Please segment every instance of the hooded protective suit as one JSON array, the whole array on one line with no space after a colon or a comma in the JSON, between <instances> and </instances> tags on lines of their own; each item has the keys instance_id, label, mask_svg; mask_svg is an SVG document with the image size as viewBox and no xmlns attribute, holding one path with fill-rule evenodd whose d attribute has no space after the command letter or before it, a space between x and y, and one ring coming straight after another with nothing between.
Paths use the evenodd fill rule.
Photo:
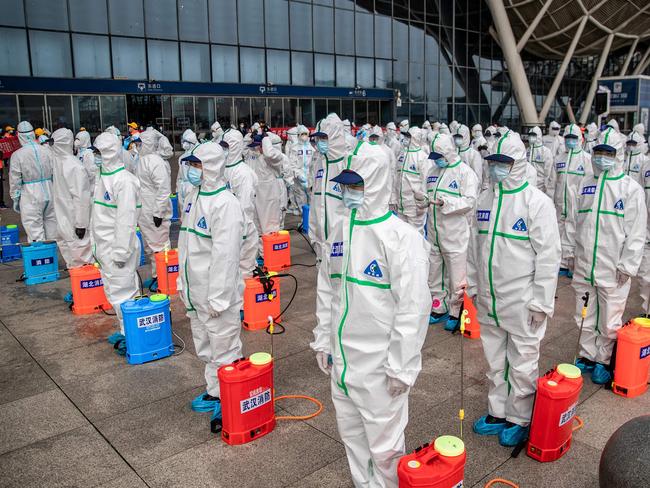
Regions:
<instances>
[{"instance_id":1,"label":"hooded protective suit","mask_svg":"<svg viewBox=\"0 0 650 488\"><path fill-rule=\"evenodd\" d=\"M548 188L548 194L552 195L556 208L560 234L564 232L565 221L567 216L568 196L571 190L577 188L584 177L593 174L591 163L591 156L581 148L581 143L578 148L566 150L557 158L549 179ZM570 134L578 136L580 143L582 140L582 136L580 128L574 124L569 124L565 130L565 135ZM562 268L567 268L567 259L566 250L563 248Z\"/></svg>"},{"instance_id":2,"label":"hooded protective suit","mask_svg":"<svg viewBox=\"0 0 650 488\"><path fill-rule=\"evenodd\" d=\"M235 196L239 202L244 215L244 241L242 245L240 267L244 278L250 277L256 265L259 235L255 223L255 208L256 192L258 181L255 173L243 160L242 152L243 146L243 136L238 130L228 129L223 134L222 140L229 144L225 168L224 177L230 190Z\"/></svg>"},{"instance_id":3,"label":"hooded protective suit","mask_svg":"<svg viewBox=\"0 0 650 488\"><path fill-rule=\"evenodd\" d=\"M577 187L570 189L568 214L563 239L563 247L575 263L572 285L576 293L576 323L580 328L582 302L580 298L586 291L590 291L590 301L580 341L580 357L605 365L609 364L618 329L622 326L622 318L630 288L631 277L637 274L643 253L647 230L647 212L643 190L638 183L624 173L622 168L624 151L622 138L605 141L607 132L601 134L600 142L616 148L616 167L611 170L585 176Z\"/></svg>"},{"instance_id":4,"label":"hooded protective suit","mask_svg":"<svg viewBox=\"0 0 650 488\"><path fill-rule=\"evenodd\" d=\"M179 294L187 309L197 356L206 363L205 374L207 394L219 398L220 392L217 371L219 367L242 357L240 334L241 329L239 312L242 305L243 282L240 270L240 256L244 233L244 216L237 198L228 191L224 177L225 155L220 144L201 144L192 154L202 161L202 183L190 193L178 241L180 270L177 282Z\"/></svg>"},{"instance_id":5,"label":"hooded protective suit","mask_svg":"<svg viewBox=\"0 0 650 488\"><path fill-rule=\"evenodd\" d=\"M402 133L409 132L410 128L410 123L408 119L403 119L399 124L399 129L400 133Z\"/></svg>"},{"instance_id":6,"label":"hooded protective suit","mask_svg":"<svg viewBox=\"0 0 650 488\"><path fill-rule=\"evenodd\" d=\"M9 181L10 185L10 195L14 203L14 210L20 213L21 221L30 242L55 239L57 226L52 193L52 159L51 152L46 150L36 141L33 126L29 122L23 121L18 124L18 139L22 147L14 152L10 159Z\"/></svg>"},{"instance_id":7,"label":"hooded protective suit","mask_svg":"<svg viewBox=\"0 0 650 488\"><path fill-rule=\"evenodd\" d=\"M224 131L221 125L218 121L215 121L211 126L211 134L213 142L219 142L223 136L224 132Z\"/></svg>"},{"instance_id":8,"label":"hooded protective suit","mask_svg":"<svg viewBox=\"0 0 650 488\"><path fill-rule=\"evenodd\" d=\"M292 145L298 142L298 131L297 133L298 126L292 127L287 130L286 134L287 138L284 148L284 152L288 157Z\"/></svg>"},{"instance_id":9,"label":"hooded protective suit","mask_svg":"<svg viewBox=\"0 0 650 488\"><path fill-rule=\"evenodd\" d=\"M463 124L459 124L453 135L457 135L462 136L462 143L460 147L458 147L458 153L463 162L471 168L475 173L479 182L483 183L484 176L483 159L480 153L471 147L470 132L467 126Z\"/></svg>"},{"instance_id":10,"label":"hooded protective suit","mask_svg":"<svg viewBox=\"0 0 650 488\"><path fill-rule=\"evenodd\" d=\"M330 235L331 231L343 217L342 194L340 185L329 180L338 175L345 167L348 154L343 124L337 114L332 113L318 123L315 132L322 132L328 135L328 147L327 154L318 156L314 163L314 180L311 198L311 203L309 219L309 236L319 259L321 258L323 245Z\"/></svg>"},{"instance_id":11,"label":"hooded protective suit","mask_svg":"<svg viewBox=\"0 0 650 488\"><path fill-rule=\"evenodd\" d=\"M642 147L638 148L641 150L642 154L647 155L648 153L648 144L645 136L645 132L646 132L644 124L640 123L636 124L633 128L633 132L634 132L640 136L643 142Z\"/></svg>"},{"instance_id":12,"label":"hooded protective suit","mask_svg":"<svg viewBox=\"0 0 650 488\"><path fill-rule=\"evenodd\" d=\"M482 154L484 157L488 155L493 153L496 140L495 134L497 130L496 126L491 125L486 128L484 135L486 139L487 143L487 154Z\"/></svg>"},{"instance_id":13,"label":"hooded protective suit","mask_svg":"<svg viewBox=\"0 0 650 488\"><path fill-rule=\"evenodd\" d=\"M584 147L585 151L591 154L593 148L598 142L599 133L600 133L598 126L594 122L588 124L586 128L586 134Z\"/></svg>"},{"instance_id":14,"label":"hooded protective suit","mask_svg":"<svg viewBox=\"0 0 650 488\"><path fill-rule=\"evenodd\" d=\"M477 124L472 127L472 136L471 147L475 150L480 153L481 148L487 148L488 143L484 136L482 126L479 124Z\"/></svg>"},{"instance_id":15,"label":"hooded protective suit","mask_svg":"<svg viewBox=\"0 0 650 488\"><path fill-rule=\"evenodd\" d=\"M260 235L281 230L283 226L284 214L286 210L286 189L283 179L283 172L286 164L285 160L286 156L281 152L281 139L273 133L269 133L262 141L262 155L256 150L251 151L252 155L247 161L254 171L258 179L258 185L255 204L256 210L256 225Z\"/></svg>"},{"instance_id":16,"label":"hooded protective suit","mask_svg":"<svg viewBox=\"0 0 650 488\"><path fill-rule=\"evenodd\" d=\"M156 149L156 141L154 131L145 131L140 134L142 144L139 154L139 160L136 164L136 174L140 183L140 192L142 204L142 209L139 216L138 222L142 235L145 253L151 259L152 277L156 277L156 266L154 253L166 250L171 248L169 233L172 213L170 197L171 189L171 171L168 162L160 157ZM160 224L156 226L155 219L163 219Z\"/></svg>"},{"instance_id":17,"label":"hooded protective suit","mask_svg":"<svg viewBox=\"0 0 650 488\"><path fill-rule=\"evenodd\" d=\"M537 137L534 143L530 142L527 151L527 161L535 168L537 177L537 188L549 195L548 186L554 164L554 160L550 150L543 145L542 131L537 125L529 131L529 137L533 134ZM549 196L553 196L551 193Z\"/></svg>"},{"instance_id":18,"label":"hooded protective suit","mask_svg":"<svg viewBox=\"0 0 650 488\"><path fill-rule=\"evenodd\" d=\"M357 138L352 134L352 126L351 122L347 119L342 121L343 125L344 134L347 147L347 152L353 151L356 146L357 142Z\"/></svg>"},{"instance_id":19,"label":"hooded protective suit","mask_svg":"<svg viewBox=\"0 0 650 488\"><path fill-rule=\"evenodd\" d=\"M432 140L433 142L434 133L430 123L428 120L425 120L422 125L421 129L423 133L422 138L422 149L426 152L430 151Z\"/></svg>"},{"instance_id":20,"label":"hooded protective suit","mask_svg":"<svg viewBox=\"0 0 650 488\"><path fill-rule=\"evenodd\" d=\"M168 138L163 134L157 130L152 127L147 127L145 131L139 134L141 135L145 133L152 133L154 140L154 152L159 155L162 159L168 160L172 157L174 153L173 148Z\"/></svg>"},{"instance_id":21,"label":"hooded protective suit","mask_svg":"<svg viewBox=\"0 0 650 488\"><path fill-rule=\"evenodd\" d=\"M443 122L442 124L441 122L439 129L439 133L444 134L450 135L451 133L450 128Z\"/></svg>"},{"instance_id":22,"label":"hooded protective suit","mask_svg":"<svg viewBox=\"0 0 650 488\"><path fill-rule=\"evenodd\" d=\"M104 132L95 139L94 145L101 154L102 164L96 184L91 223L91 240L94 256L99 264L106 296L116 312L120 323L120 333L125 334L120 304L136 296L139 292L139 286L136 270L140 256L140 245L136 233L136 229L140 205L140 188L138 178L130 172L126 171L122 161L123 148L120 140L112 133Z\"/></svg>"},{"instance_id":23,"label":"hooded protective suit","mask_svg":"<svg viewBox=\"0 0 650 488\"><path fill-rule=\"evenodd\" d=\"M57 224L57 243L68 269L95 262L92 256L90 237L91 191L86 172L79 160L73 154L73 133L68 129L63 128L55 131L51 136L55 143L52 147L53 163L53 198ZM75 229L81 229L85 231L82 239L76 234Z\"/></svg>"},{"instance_id":24,"label":"hooded protective suit","mask_svg":"<svg viewBox=\"0 0 650 488\"><path fill-rule=\"evenodd\" d=\"M98 169L94 162L94 156L92 150L89 149L91 145L91 135L86 131L81 131L77 133L74 142L74 148L77 150L76 154L81 162L86 173L89 184L90 191L92 196L94 192L94 187Z\"/></svg>"},{"instance_id":25,"label":"hooded protective suit","mask_svg":"<svg viewBox=\"0 0 650 488\"><path fill-rule=\"evenodd\" d=\"M361 143L349 161L348 165L364 179L364 195L362 207L351 211L343 208L344 217L337 222L329 236L319 271L317 303L317 322L311 347L315 351L332 356L331 387L339 432L345 447L354 485L359 486L397 488L397 462L404 452L404 429L408 421L408 388L414 384L421 368L421 349L427 332L430 298L427 283L429 245L415 230L388 211L388 163L381 148L371 143ZM393 396L388 391L393 381L403 385L404 393Z\"/></svg>"},{"instance_id":26,"label":"hooded protective suit","mask_svg":"<svg viewBox=\"0 0 650 488\"><path fill-rule=\"evenodd\" d=\"M295 143L291 146L287 154L289 160L288 177L291 183L291 200L297 207L299 213L302 213L302 206L309 204L309 175L311 171L312 159L314 150L308 139L304 141L297 139ZM307 128L301 125L297 127L297 136L308 136L309 132Z\"/></svg>"},{"instance_id":27,"label":"hooded protective suit","mask_svg":"<svg viewBox=\"0 0 650 488\"><path fill-rule=\"evenodd\" d=\"M636 132L632 131L628 137L628 141L633 141L637 145L626 147L624 164L623 167L624 173L639 183L643 185L643 176L642 171L646 158L642 151L644 141L642 136Z\"/></svg>"},{"instance_id":28,"label":"hooded protective suit","mask_svg":"<svg viewBox=\"0 0 650 488\"><path fill-rule=\"evenodd\" d=\"M547 135L543 136L543 142L544 146L548 148L553 156L555 158L559 157L565 149L564 145L564 141L560 133L561 128L560 124L553 120L549 125L549 130Z\"/></svg>"},{"instance_id":29,"label":"hooded protective suit","mask_svg":"<svg viewBox=\"0 0 650 488\"><path fill-rule=\"evenodd\" d=\"M467 253L470 230L467 214L474 210L479 190L479 182L477 176L468 165L462 162L452 138L448 135L439 134L433 144L432 151L442 154L449 165L441 169L435 163L430 167L427 179L427 190L430 201L427 238L431 246L431 252L429 256L430 270L428 282L432 297L431 311L437 314L449 313L453 318L458 318L467 282Z\"/></svg>"},{"instance_id":30,"label":"hooded protective suit","mask_svg":"<svg viewBox=\"0 0 650 488\"><path fill-rule=\"evenodd\" d=\"M421 149L421 130L415 126L408 131L411 135L409 145L399 158L397 164L397 172L394 191L396 195L391 199L397 202L397 213L400 218L414 227L420 232L424 233L424 224L428 206L427 191L427 175L432 162L428 158L428 153Z\"/></svg>"},{"instance_id":31,"label":"hooded protective suit","mask_svg":"<svg viewBox=\"0 0 650 488\"><path fill-rule=\"evenodd\" d=\"M187 197L194 187L189 181L187 175L189 167L186 161L182 159L191 154L192 152L199 144L196 134L190 129L186 129L182 135L181 142L185 152L183 154L178 160L179 166L176 183L176 191L181 220L183 216Z\"/></svg>"},{"instance_id":32,"label":"hooded protective suit","mask_svg":"<svg viewBox=\"0 0 650 488\"><path fill-rule=\"evenodd\" d=\"M399 135L396 126L393 122L389 122L386 126L386 130L385 143L392 151L396 161L402 151L402 147L399 140Z\"/></svg>"},{"instance_id":33,"label":"hooded protective suit","mask_svg":"<svg viewBox=\"0 0 650 488\"><path fill-rule=\"evenodd\" d=\"M525 427L530 421L538 376L539 347L546 330L546 319L538 327L531 322L531 312L539 312L552 317L561 254L559 233L553 204L549 198L525 180L526 162L526 148L516 133L508 131L495 143L495 153L508 155L516 160L508 176L481 193L477 202L476 221L477 232L473 232L470 243L468 265L468 295L474 298L481 327L481 340L489 368L487 375L489 382L488 404L491 415Z\"/></svg>"}]
</instances>

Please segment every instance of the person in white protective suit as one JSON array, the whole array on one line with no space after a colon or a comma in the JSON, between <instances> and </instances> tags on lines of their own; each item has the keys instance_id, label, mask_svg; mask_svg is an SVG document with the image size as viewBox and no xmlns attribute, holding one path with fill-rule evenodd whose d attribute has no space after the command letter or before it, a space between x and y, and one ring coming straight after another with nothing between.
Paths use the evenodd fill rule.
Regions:
<instances>
[{"instance_id":1,"label":"person in white protective suit","mask_svg":"<svg viewBox=\"0 0 650 488\"><path fill-rule=\"evenodd\" d=\"M91 136L87 131L82 130L76 134L74 142L74 147L76 155L79 158L86 173L89 184L90 191L92 196L94 192L95 181L97 174L97 167L94 163L94 155L92 150L90 149L91 145Z\"/></svg>"},{"instance_id":2,"label":"person in white protective suit","mask_svg":"<svg viewBox=\"0 0 650 488\"><path fill-rule=\"evenodd\" d=\"M439 133L444 134L451 135L451 132L449 127L443 122L442 124L441 122L439 129Z\"/></svg>"},{"instance_id":3,"label":"person in white protective suit","mask_svg":"<svg viewBox=\"0 0 650 488\"><path fill-rule=\"evenodd\" d=\"M178 201L179 215L182 223L182 219L187 201L187 197L194 187L190 182L187 175L189 168L187 161L184 158L191 154L192 152L199 144L197 137L193 130L188 129L183 132L181 139L181 145L184 151L183 155L178 160L178 172L176 182L176 192Z\"/></svg>"},{"instance_id":4,"label":"person in white protective suit","mask_svg":"<svg viewBox=\"0 0 650 488\"><path fill-rule=\"evenodd\" d=\"M487 151L484 153L480 151L483 157L485 157L493 152L494 147L496 139L497 139L495 134L498 129L493 125L489 125L486 129L484 133L484 137L486 138L487 144Z\"/></svg>"},{"instance_id":5,"label":"person in white protective suit","mask_svg":"<svg viewBox=\"0 0 650 488\"><path fill-rule=\"evenodd\" d=\"M285 157L275 139L282 141L278 136L270 132L266 136L256 134L249 146L256 157L252 157L246 162L251 166L258 178L258 185L255 203L256 213L256 226L260 236L269 233L282 230L287 201L287 194L283 176L285 165Z\"/></svg>"},{"instance_id":6,"label":"person in white protective suit","mask_svg":"<svg viewBox=\"0 0 650 488\"><path fill-rule=\"evenodd\" d=\"M542 144L542 131L537 125L528 132L528 138L527 161L535 168L536 174L537 188L552 197L548 188L549 182L554 165L554 159L549 149Z\"/></svg>"},{"instance_id":7,"label":"person in white protective suit","mask_svg":"<svg viewBox=\"0 0 650 488\"><path fill-rule=\"evenodd\" d=\"M298 142L298 131L297 133L298 126L296 126L288 129L286 133L287 139L284 148L284 153L288 156L291 149L292 145Z\"/></svg>"},{"instance_id":8,"label":"person in white protective suit","mask_svg":"<svg viewBox=\"0 0 650 488\"><path fill-rule=\"evenodd\" d=\"M211 129L211 133L212 141L215 142L219 142L224 134L224 130L221 125L218 121L215 121L211 126L210 131Z\"/></svg>"},{"instance_id":9,"label":"person in white protective suit","mask_svg":"<svg viewBox=\"0 0 650 488\"><path fill-rule=\"evenodd\" d=\"M560 237L553 203L547 196L526 181L526 148L517 133L508 130L496 143L494 153L487 156L492 186L481 193L477 203L475 224L477 231L472 233L469 247L468 268L468 295L474 300L481 326L481 339L488 366L488 414L478 419L473 426L475 432L481 435L498 435L500 445L514 446L526 439L534 402L541 342L545 334L547 319L552 317L561 255Z\"/></svg>"},{"instance_id":10,"label":"person in white protective suit","mask_svg":"<svg viewBox=\"0 0 650 488\"><path fill-rule=\"evenodd\" d=\"M643 142L643 137L634 131L632 131L627 139L625 149L625 156L623 168L624 173L629 176L640 184L643 184L643 177L642 170L645 163L646 157L642 152Z\"/></svg>"},{"instance_id":11,"label":"person in white protective suit","mask_svg":"<svg viewBox=\"0 0 650 488\"><path fill-rule=\"evenodd\" d=\"M57 226L52 193L52 161L51 152L46 150L36 141L32 125L26 121L22 121L17 125L18 139L22 147L14 152L10 159L9 181L10 187L10 195L13 201L13 210L20 214L22 224L30 242L55 239Z\"/></svg>"},{"instance_id":12,"label":"person in white protective suit","mask_svg":"<svg viewBox=\"0 0 650 488\"><path fill-rule=\"evenodd\" d=\"M226 160L225 154L220 144L201 144L187 159L190 164L189 177L193 184L198 184L189 196L189 203L179 237L179 266L185 271L178 276L177 283L179 294L187 310L197 355L205 364L206 391L198 395L191 404L193 410L203 412L212 411L214 420L221 419L220 388L217 373L218 368L242 357L240 310L243 300L243 282L240 270L240 258L244 232L244 214L236 197L228 191L224 176Z\"/></svg>"},{"instance_id":13,"label":"person in white protective suit","mask_svg":"<svg viewBox=\"0 0 650 488\"><path fill-rule=\"evenodd\" d=\"M298 138L296 142L291 146L287 154L289 160L288 177L290 181L291 201L297 206L297 214L301 215L303 206L309 204L309 175L311 172L312 158L314 153L314 149L309 141L309 131L304 125L299 125L296 129Z\"/></svg>"},{"instance_id":14,"label":"person in white protective suit","mask_svg":"<svg viewBox=\"0 0 650 488\"><path fill-rule=\"evenodd\" d=\"M639 135L642 140L642 144L640 148L638 148L644 156L648 154L648 144L645 135L646 131L645 127L643 123L637 123L633 128L633 132L634 132Z\"/></svg>"},{"instance_id":15,"label":"person in white protective suit","mask_svg":"<svg viewBox=\"0 0 650 488\"><path fill-rule=\"evenodd\" d=\"M222 145L227 145L224 177L230 190L235 196L239 202L244 215L244 240L241 251L240 269L244 278L250 278L256 265L259 235L255 223L255 205L258 180L254 171L244 162L242 154L243 146L243 135L238 130L226 129L221 140Z\"/></svg>"},{"instance_id":16,"label":"person in white protective suit","mask_svg":"<svg viewBox=\"0 0 650 488\"><path fill-rule=\"evenodd\" d=\"M477 177L478 181L482 183L484 179L483 159L480 153L471 147L470 132L468 127L463 124L458 124L456 131L453 134L453 141L457 147L457 151L462 161L474 171Z\"/></svg>"},{"instance_id":17,"label":"person in white protective suit","mask_svg":"<svg viewBox=\"0 0 650 488\"><path fill-rule=\"evenodd\" d=\"M565 127L564 137L567 147L557 158L550 175L547 194L552 197L556 208L558 225L561 235L564 231L564 227L567 215L568 201L570 191L578 187L584 177L592 174L591 155L582 149L582 133L579 127L573 123ZM563 247L563 253L560 272L561 276L571 277L571 272L568 268L566 251Z\"/></svg>"},{"instance_id":18,"label":"person in white protective suit","mask_svg":"<svg viewBox=\"0 0 650 488\"><path fill-rule=\"evenodd\" d=\"M432 303L429 324L445 323L444 330L453 331L457 328L467 282L467 252L470 233L468 214L474 210L479 191L479 179L470 166L463 163L453 139L450 135L438 134L434 142L429 157L434 163L429 170L427 178L427 188L429 207L427 240L431 245L431 252L429 256L430 269L428 283L432 298Z\"/></svg>"},{"instance_id":19,"label":"person in white protective suit","mask_svg":"<svg viewBox=\"0 0 650 488\"><path fill-rule=\"evenodd\" d=\"M408 422L408 395L421 369L421 351L426 335L431 299L427 286L429 244L414 229L388 211L388 170L385 155L377 145L362 143L350 160L351 171L343 171L333 182L343 186L345 217L337 223L328 239L319 272L317 288L317 323L311 348L315 351L318 367L331 377L331 390L339 433L344 444L354 486L398 488L397 465L405 450L404 430Z\"/></svg>"},{"instance_id":20,"label":"person in white protective suit","mask_svg":"<svg viewBox=\"0 0 650 488\"><path fill-rule=\"evenodd\" d=\"M401 219L410 224L424 235L424 225L428 207L427 190L427 175L432 162L428 157L428 153L421 149L421 130L413 126L409 131L402 134L404 149L397 162L397 171L393 190L394 194L391 198L397 205L396 212Z\"/></svg>"},{"instance_id":21,"label":"person in white protective suit","mask_svg":"<svg viewBox=\"0 0 650 488\"><path fill-rule=\"evenodd\" d=\"M347 118L342 121L343 124L344 134L348 152L352 151L356 146L357 142L357 138L352 133L352 124Z\"/></svg>"},{"instance_id":22,"label":"person in white protective suit","mask_svg":"<svg viewBox=\"0 0 650 488\"><path fill-rule=\"evenodd\" d=\"M53 176L53 200L57 225L57 245L66 263L68 269L82 266L94 262L91 250L90 233L91 195L90 186L85 169L73 153L74 135L69 129L62 128L57 130L52 134ZM67 298L72 299L71 293Z\"/></svg>"},{"instance_id":23,"label":"person in white protective suit","mask_svg":"<svg viewBox=\"0 0 650 488\"><path fill-rule=\"evenodd\" d=\"M480 149L484 146L487 146L487 141L484 136L482 127L480 124L476 124L472 127L471 132L472 136L471 147L480 153Z\"/></svg>"},{"instance_id":24,"label":"person in white protective suit","mask_svg":"<svg viewBox=\"0 0 650 488\"><path fill-rule=\"evenodd\" d=\"M394 180L397 174L397 159L390 147L386 146L386 138L380 126L374 126L369 134L368 141L375 144L379 145L386 154L389 162L389 175L388 188L390 189L391 197L389 204L389 209L397 209L397 201L394 199L396 194L393 190L394 186Z\"/></svg>"},{"instance_id":25,"label":"person in white protective suit","mask_svg":"<svg viewBox=\"0 0 650 488\"><path fill-rule=\"evenodd\" d=\"M331 113L317 124L315 132L310 135L315 146L318 158L314 161L314 179L311 197L309 220L309 236L317 255L317 260L322 259L322 248L338 221L343 218L342 195L341 186L330 180L344 169L347 162L348 153L343 124L337 114Z\"/></svg>"},{"instance_id":26,"label":"person in white protective suit","mask_svg":"<svg viewBox=\"0 0 650 488\"><path fill-rule=\"evenodd\" d=\"M173 156L174 152L173 148L169 140L166 136L156 129L150 126L143 132L152 133L155 140L155 153L159 155L162 159L169 160Z\"/></svg>"},{"instance_id":27,"label":"person in white protective suit","mask_svg":"<svg viewBox=\"0 0 650 488\"><path fill-rule=\"evenodd\" d=\"M644 247L643 256L638 273L639 283L639 290L642 301L642 314L650 319L650 158L647 157L641 172L642 176L641 181L641 185L644 191L647 214L647 222L646 239Z\"/></svg>"},{"instance_id":28,"label":"person in white protective suit","mask_svg":"<svg viewBox=\"0 0 650 488\"><path fill-rule=\"evenodd\" d=\"M647 233L647 211L643 190L636 180L626 175L623 170L623 142L621 138L606 141L603 133L598 145L593 148L593 173L583 178L578 187L570 189L568 214L563 239L563 247L567 250L568 264L574 275L572 283L576 296L576 325L581 328L582 296L589 291L589 303L580 338L580 348L576 365L585 373L591 372L593 382L597 384L607 384L611 381L613 368L610 361L618 331L622 325L622 319L631 285L631 278L637 274L642 257Z\"/></svg>"},{"instance_id":29,"label":"person in white protective suit","mask_svg":"<svg viewBox=\"0 0 650 488\"><path fill-rule=\"evenodd\" d=\"M452 120L449 125L449 129L451 134L453 134L457 133L458 127L459 129L460 124L458 121L454 120Z\"/></svg>"},{"instance_id":30,"label":"person in white protective suit","mask_svg":"<svg viewBox=\"0 0 650 488\"><path fill-rule=\"evenodd\" d=\"M115 311L119 321L119 331L109 336L108 341L113 344L117 353L123 356L126 352L126 344L124 334L124 326L120 304L133 298L139 293L139 284L136 270L140 257L140 245L136 232L140 203L140 185L137 177L125 169L122 159L122 141L113 133L103 132L94 141L95 164L99 167L99 174L96 182L91 221L91 239L93 254L100 267L105 294Z\"/></svg>"},{"instance_id":31,"label":"person in white protective suit","mask_svg":"<svg viewBox=\"0 0 650 488\"><path fill-rule=\"evenodd\" d=\"M549 125L548 135L543 136L543 145L548 148L551 152L554 158L558 157L562 154L565 149L564 144L564 140L560 134L561 128L560 124L553 120Z\"/></svg>"},{"instance_id":32,"label":"person in white protective suit","mask_svg":"<svg viewBox=\"0 0 650 488\"><path fill-rule=\"evenodd\" d=\"M408 119L403 119L399 124L399 130L400 134L404 134L409 132L410 128L410 123Z\"/></svg>"},{"instance_id":33,"label":"person in white protective suit","mask_svg":"<svg viewBox=\"0 0 650 488\"><path fill-rule=\"evenodd\" d=\"M168 162L157 153L156 138L153 131L145 131L140 134L141 144L139 151L135 156L139 159L136 163L136 174L140 183L140 195L142 203L142 209L139 216L138 222L142 235L145 253L151 261L151 279L145 281L144 287L150 287L157 275L155 253L170 249L171 245L169 236L172 212L170 196L171 192L171 171Z\"/></svg>"},{"instance_id":34,"label":"person in white protective suit","mask_svg":"<svg viewBox=\"0 0 650 488\"><path fill-rule=\"evenodd\" d=\"M425 120L422 125L421 130L423 131L422 142L423 145L422 148L426 152L430 152L431 144L433 140L434 134L431 124L428 120Z\"/></svg>"},{"instance_id":35,"label":"person in white protective suit","mask_svg":"<svg viewBox=\"0 0 650 488\"><path fill-rule=\"evenodd\" d=\"M400 142L399 135L397 128L394 122L389 122L386 126L386 131L385 142L386 146L390 148L394 155L395 159L398 158L402 150L402 146Z\"/></svg>"},{"instance_id":36,"label":"person in white protective suit","mask_svg":"<svg viewBox=\"0 0 650 488\"><path fill-rule=\"evenodd\" d=\"M598 144L598 139L600 132L598 127L594 122L588 124L586 128L585 142L584 147L585 151L591 154L594 146Z\"/></svg>"}]
</instances>

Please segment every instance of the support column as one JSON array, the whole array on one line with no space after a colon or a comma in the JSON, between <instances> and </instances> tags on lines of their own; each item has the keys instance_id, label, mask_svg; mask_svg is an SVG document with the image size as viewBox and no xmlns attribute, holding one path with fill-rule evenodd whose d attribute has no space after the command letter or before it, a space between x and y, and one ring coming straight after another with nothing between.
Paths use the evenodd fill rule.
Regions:
<instances>
[{"instance_id":1,"label":"support column","mask_svg":"<svg viewBox=\"0 0 650 488\"><path fill-rule=\"evenodd\" d=\"M517 50L517 44L502 0L486 0L493 17L500 42L499 43L503 51L516 99L519 107L522 118L522 125L534 125L538 124L538 118L534 100L521 58Z\"/></svg>"},{"instance_id":2,"label":"support column","mask_svg":"<svg viewBox=\"0 0 650 488\"><path fill-rule=\"evenodd\" d=\"M521 38L517 44L517 52L521 52L523 48L531 36L553 1L554 0L547 0Z\"/></svg>"},{"instance_id":3,"label":"support column","mask_svg":"<svg viewBox=\"0 0 650 488\"><path fill-rule=\"evenodd\" d=\"M639 38L636 38L630 48L630 49L619 74L619 76L625 76L632 58L633 57L636 50L636 48L638 44Z\"/></svg>"},{"instance_id":4,"label":"support column","mask_svg":"<svg viewBox=\"0 0 650 488\"><path fill-rule=\"evenodd\" d=\"M612 32L607 38L602 52L599 61L596 71L593 76L589 90L584 104L580 118L580 124L586 124L588 118L591 111L591 106L595 96L598 85L598 80L602 75L611 47L615 35Z\"/></svg>"},{"instance_id":5,"label":"support column","mask_svg":"<svg viewBox=\"0 0 650 488\"><path fill-rule=\"evenodd\" d=\"M563 80L566 70L568 67L588 19L588 15L583 17L576 31L569 48L565 56L557 74L547 95L540 113L538 117L542 123L546 118L554 100L560 85Z\"/></svg>"},{"instance_id":6,"label":"support column","mask_svg":"<svg viewBox=\"0 0 650 488\"><path fill-rule=\"evenodd\" d=\"M632 74L635 75L640 75L647 66L646 62L650 57L650 47L649 45L639 63Z\"/></svg>"}]
</instances>

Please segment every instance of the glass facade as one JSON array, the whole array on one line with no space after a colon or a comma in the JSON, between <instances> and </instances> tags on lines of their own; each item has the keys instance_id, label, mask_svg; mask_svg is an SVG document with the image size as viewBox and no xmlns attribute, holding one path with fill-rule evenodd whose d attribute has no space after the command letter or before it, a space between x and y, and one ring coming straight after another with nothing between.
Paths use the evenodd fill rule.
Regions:
<instances>
[{"instance_id":1,"label":"glass facade","mask_svg":"<svg viewBox=\"0 0 650 488\"><path fill-rule=\"evenodd\" d=\"M0 76L199 82L286 85L301 87L342 87L359 90L375 88L394 90L396 103L359 99L300 98L268 99L261 113L254 98L216 97L200 103L206 114L248 123L260 114L286 126L297 121L309 123L333 109L359 124L409 118L417 124L425 119L447 121L456 118L470 124L495 120L517 128L520 116L500 49L488 32L493 20L484 1L474 0L209 0L0 0L0 55ZM565 104L582 96L589 71L572 62L573 79L564 84L548 118L560 115ZM558 63L547 61L526 61L539 110ZM72 103L74 119L83 119L93 106L104 107L103 98L81 99ZM175 102L168 107L164 98L159 98L162 114L157 118L174 124ZM199 97L192 97L195 110ZM110 108L106 113L120 113Z\"/></svg>"}]
</instances>

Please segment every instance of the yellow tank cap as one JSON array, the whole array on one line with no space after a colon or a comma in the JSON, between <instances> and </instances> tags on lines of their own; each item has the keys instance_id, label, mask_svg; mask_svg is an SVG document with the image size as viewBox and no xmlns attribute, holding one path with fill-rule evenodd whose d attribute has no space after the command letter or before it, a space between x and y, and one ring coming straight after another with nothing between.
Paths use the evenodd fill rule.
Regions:
<instances>
[{"instance_id":1,"label":"yellow tank cap","mask_svg":"<svg viewBox=\"0 0 650 488\"><path fill-rule=\"evenodd\" d=\"M417 469L421 467L421 463L419 461L415 460L410 460L407 464L408 468L413 469Z\"/></svg>"},{"instance_id":2,"label":"yellow tank cap","mask_svg":"<svg viewBox=\"0 0 650 488\"><path fill-rule=\"evenodd\" d=\"M278 231L278 234L284 235L288 235L289 233L290 232L285 230L282 230Z\"/></svg>"},{"instance_id":3,"label":"yellow tank cap","mask_svg":"<svg viewBox=\"0 0 650 488\"><path fill-rule=\"evenodd\" d=\"M169 297L165 294L154 294L149 297L150 301L155 302L160 302L165 300Z\"/></svg>"},{"instance_id":4,"label":"yellow tank cap","mask_svg":"<svg viewBox=\"0 0 650 488\"><path fill-rule=\"evenodd\" d=\"M16 224L10 224L5 227L8 229L14 229L18 227Z\"/></svg>"},{"instance_id":5,"label":"yellow tank cap","mask_svg":"<svg viewBox=\"0 0 650 488\"><path fill-rule=\"evenodd\" d=\"M454 436L446 435L438 437L435 441L434 446L435 450L443 456L448 457L454 457L462 455L465 451L464 444L462 440Z\"/></svg>"},{"instance_id":6,"label":"yellow tank cap","mask_svg":"<svg viewBox=\"0 0 650 488\"><path fill-rule=\"evenodd\" d=\"M548 380L547 383L548 386L552 386L554 387L558 385L558 383L557 382L552 380Z\"/></svg>"},{"instance_id":7,"label":"yellow tank cap","mask_svg":"<svg viewBox=\"0 0 650 488\"><path fill-rule=\"evenodd\" d=\"M634 323L640 327L646 328L650 328L650 319L646 318L640 318L635 318L633 321Z\"/></svg>"},{"instance_id":8,"label":"yellow tank cap","mask_svg":"<svg viewBox=\"0 0 650 488\"><path fill-rule=\"evenodd\" d=\"M576 379L581 377L581 372L579 368L571 364L563 363L557 366L556 371L566 378L572 379Z\"/></svg>"},{"instance_id":9,"label":"yellow tank cap","mask_svg":"<svg viewBox=\"0 0 650 488\"><path fill-rule=\"evenodd\" d=\"M253 353L249 358L249 361L254 365L259 366L266 365L272 361L272 357L269 353L263 352Z\"/></svg>"}]
</instances>

